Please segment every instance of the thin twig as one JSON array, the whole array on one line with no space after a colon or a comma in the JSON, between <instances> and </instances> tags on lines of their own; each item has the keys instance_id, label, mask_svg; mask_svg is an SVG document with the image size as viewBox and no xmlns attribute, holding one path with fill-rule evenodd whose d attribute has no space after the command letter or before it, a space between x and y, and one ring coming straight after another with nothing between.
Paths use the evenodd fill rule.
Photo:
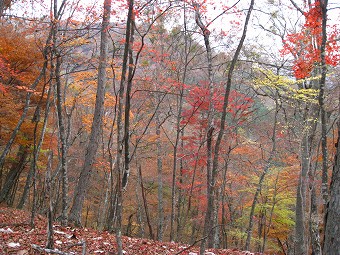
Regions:
<instances>
[{"instance_id":1,"label":"thin twig","mask_svg":"<svg viewBox=\"0 0 340 255\"><path fill-rule=\"evenodd\" d=\"M74 253L68 253L57 250L51 249L43 248L37 245L33 244L31 246L32 248L41 252L44 252L52 254L66 255L70 255Z\"/></svg>"},{"instance_id":2,"label":"thin twig","mask_svg":"<svg viewBox=\"0 0 340 255\"><path fill-rule=\"evenodd\" d=\"M191 248L197 243L207 238L209 236L207 235L197 240L195 240L192 244L178 252L173 255L178 255L184 252L185 251L189 250Z\"/></svg>"}]
</instances>

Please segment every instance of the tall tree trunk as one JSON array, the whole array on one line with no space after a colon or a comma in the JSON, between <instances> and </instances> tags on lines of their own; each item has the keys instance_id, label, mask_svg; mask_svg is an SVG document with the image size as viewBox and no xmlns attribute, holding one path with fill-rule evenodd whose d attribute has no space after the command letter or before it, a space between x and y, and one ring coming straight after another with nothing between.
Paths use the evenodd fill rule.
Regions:
<instances>
[{"instance_id":1,"label":"tall tree trunk","mask_svg":"<svg viewBox=\"0 0 340 255\"><path fill-rule=\"evenodd\" d=\"M306 191L307 181L308 175L307 175L310 163L309 160L309 140L307 135L304 135L302 142L301 149L301 170L297 190L296 204L295 215L295 249L296 255L301 255L306 254L307 249L306 244L306 239L305 235L306 231L305 224L305 213L306 195Z\"/></svg>"},{"instance_id":2,"label":"tall tree trunk","mask_svg":"<svg viewBox=\"0 0 340 255\"><path fill-rule=\"evenodd\" d=\"M53 45L52 48L52 53L51 64L55 55L56 59L56 62L54 76L55 74L56 88L56 103L58 124L59 136L59 143L58 143L61 155L60 164L62 184L62 213L61 222L63 226L67 226L67 222L68 214L67 216L68 206L68 184L67 161L67 141L65 129L64 115L62 109L62 101L63 103L62 94L61 73L61 69L62 59L59 50L57 49L58 41L58 30L59 22L54 23L56 27L53 31L52 36ZM54 0L54 4L53 8L54 12L54 17L58 17L58 1Z\"/></svg>"},{"instance_id":3,"label":"tall tree trunk","mask_svg":"<svg viewBox=\"0 0 340 255\"><path fill-rule=\"evenodd\" d=\"M201 246L201 254L204 254L205 247L206 241L209 247L213 247L214 239L214 234L215 228L213 228L214 218L215 205L214 192L215 181L212 174L213 154L213 143L214 121L214 108L213 95L214 91L213 84L212 52L210 42L210 32L207 27L202 21L200 8L200 4L196 2L193 2L193 7L195 11L195 20L197 25L200 29L202 33L204 40L207 59L208 65L208 86L209 91L208 100L209 104L207 120L206 140L207 166L206 164L207 188L207 208L204 223L203 236L207 238L202 239Z\"/></svg>"},{"instance_id":4,"label":"tall tree trunk","mask_svg":"<svg viewBox=\"0 0 340 255\"><path fill-rule=\"evenodd\" d=\"M130 118L131 100L131 96L132 84L134 73L136 66L134 62L133 55L134 33L134 15L133 12L130 21L131 25L130 30L130 41L128 46L129 62L128 75L128 79L126 88L125 101L124 126L124 172L122 182L122 188L124 189L127 187L128 179L130 172L130 153L129 146L130 136L129 131L130 133ZM132 3L132 9L133 7L133 1Z\"/></svg>"},{"instance_id":5,"label":"tall tree trunk","mask_svg":"<svg viewBox=\"0 0 340 255\"><path fill-rule=\"evenodd\" d=\"M93 164L95 160L96 153L98 148L99 140L102 130L102 119L104 111L104 103L106 79L106 72L108 48L108 35L110 22L111 10L111 0L104 0L104 7L102 24L101 29L101 35L100 52L98 72L97 88L94 115L92 123L89 142L86 150L84 163L74 194L72 208L71 208L69 220L76 225L81 225L81 213L91 177Z\"/></svg>"},{"instance_id":6,"label":"tall tree trunk","mask_svg":"<svg viewBox=\"0 0 340 255\"><path fill-rule=\"evenodd\" d=\"M327 207L329 191L328 186L328 167L327 160L328 162L327 139L327 128L325 107L324 103L324 99L325 95L324 94L325 90L327 70L326 61L325 56L326 58L327 29L327 12L328 0L322 0L324 1L319 0L322 14L322 40L320 49L321 67L321 77L319 83L319 94L318 99L320 108L321 128L322 167L322 182L321 191L323 202L323 217L324 221L323 224L323 231L326 226L325 218Z\"/></svg>"},{"instance_id":7,"label":"tall tree trunk","mask_svg":"<svg viewBox=\"0 0 340 255\"><path fill-rule=\"evenodd\" d=\"M338 255L340 250L340 119L338 119L338 136L337 141L335 145L336 149L336 153L334 161L334 165L331 179L330 190L330 197L327 208L326 215L326 222L325 237L323 249L323 255ZM339 106L339 115L340 113L340 104Z\"/></svg>"},{"instance_id":8,"label":"tall tree trunk","mask_svg":"<svg viewBox=\"0 0 340 255\"><path fill-rule=\"evenodd\" d=\"M164 215L163 196L163 166L162 149L160 133L161 128L161 124L158 113L156 116L156 131L157 139L156 143L157 149L156 147L157 153L157 176L158 190L157 194L158 198L158 212L157 231L157 239L158 241L162 241L163 237Z\"/></svg>"},{"instance_id":9,"label":"tall tree trunk","mask_svg":"<svg viewBox=\"0 0 340 255\"><path fill-rule=\"evenodd\" d=\"M122 163L124 142L123 131L123 117L124 95L124 89L125 85L127 68L128 64L130 47L131 31L133 24L133 16L134 0L129 0L128 15L126 25L126 30L124 52L123 56L122 71L119 89L118 99L117 120L117 132L116 163L117 185L117 196L116 213L116 217L115 228L118 252L118 255L123 255L122 238L122 213L123 199L122 194L123 184L126 185L127 183L127 174L126 177L126 181L123 177Z\"/></svg>"},{"instance_id":10,"label":"tall tree trunk","mask_svg":"<svg viewBox=\"0 0 340 255\"><path fill-rule=\"evenodd\" d=\"M183 104L183 90L181 90L178 102L178 113L176 123L176 137L175 142L173 148L173 165L172 174L171 195L171 205L170 226L170 241L174 241L175 239L175 219L176 199L177 196L176 191L177 168L178 166L177 162L178 160L178 147L180 139L180 134L181 130L180 123L182 117L181 116Z\"/></svg>"},{"instance_id":11,"label":"tall tree trunk","mask_svg":"<svg viewBox=\"0 0 340 255\"><path fill-rule=\"evenodd\" d=\"M313 143L316 127L316 122L313 120L318 118L318 106L316 105L306 106L306 107L303 119L304 119L305 123L303 127L303 132L302 136L300 157L301 165L299 180L297 188L296 202L295 217L295 234L294 247L296 255L300 255L307 254L308 249L307 245L306 226L306 208L307 190L309 179L308 173L311 169L311 162Z\"/></svg>"},{"instance_id":12,"label":"tall tree trunk","mask_svg":"<svg viewBox=\"0 0 340 255\"><path fill-rule=\"evenodd\" d=\"M184 90L183 85L180 89L179 95L177 98L177 107L176 130L176 136L173 148L173 164L172 173L171 196L171 204L170 227L170 241L174 241L175 236L174 232L175 224L175 219L176 197L176 187L177 169L178 151L178 147L180 138L181 128L180 123L182 118L183 102ZM186 80L188 63L188 42L187 35L186 12L186 4L184 1L184 31L185 37L184 41L185 51L185 57L183 74L182 79L182 83L184 84Z\"/></svg>"},{"instance_id":13,"label":"tall tree trunk","mask_svg":"<svg viewBox=\"0 0 340 255\"><path fill-rule=\"evenodd\" d=\"M316 0L315 2L320 4L322 19L322 39L320 48L321 70L321 77L318 84L312 82L315 88L319 88L319 97L318 95L319 106L311 106L311 112L310 116L306 115L308 119L317 119L320 110L321 124L321 138L322 160L322 185L321 192L323 199L323 204L325 209L328 197L328 183L327 148L326 125L326 115L324 107L324 93L326 76L327 70L325 58L327 36L326 32L327 12L328 0L322 1ZM297 194L297 199L295 235L295 250L298 255L308 253L307 238L305 234L305 215L306 197L307 175L310 170L310 162L312 155L312 141L316 124L305 118L306 122L306 129L311 129L311 131L307 130L304 135L301 148L301 171ZM319 233L318 213L315 198L316 191L314 185L311 189L311 210L310 225L312 246L313 254L321 254L321 249Z\"/></svg>"},{"instance_id":14,"label":"tall tree trunk","mask_svg":"<svg viewBox=\"0 0 340 255\"><path fill-rule=\"evenodd\" d=\"M338 136L336 146L336 152L330 187L329 201L327 205L325 220L325 234L323 250L323 254L331 255L335 255L339 253L340 249L340 143L340 103L338 106ZM323 102L320 102L323 98L323 90L325 86L326 77L327 73L327 68L325 58L325 53L327 37L326 29L327 27L326 23L327 21L327 7L328 1L324 0L319 2L322 10L322 43L320 53L321 51L321 67L320 92L319 99L320 107L323 109ZM324 199L328 199L326 198L327 193L325 188L327 179L327 169L323 167L323 189ZM322 130L322 139L326 139L325 132L326 131ZM324 160L327 160L326 155L323 154ZM326 125L325 124L322 118L322 125ZM337 97L340 98L340 93Z\"/></svg>"},{"instance_id":15,"label":"tall tree trunk","mask_svg":"<svg viewBox=\"0 0 340 255\"><path fill-rule=\"evenodd\" d=\"M173 148L173 165L172 174L171 195L171 205L170 226L170 241L174 241L175 239L175 215L176 215L175 211L177 202L176 197L177 197L176 190L177 171L178 165L177 163L178 159L178 145L179 147L181 129L180 122L182 118L181 113L182 115L183 99L183 94L184 92L182 87L178 100L177 101L178 112L177 110L176 127L176 135L175 142Z\"/></svg>"},{"instance_id":16,"label":"tall tree trunk","mask_svg":"<svg viewBox=\"0 0 340 255\"><path fill-rule=\"evenodd\" d=\"M62 94L60 77L61 61L61 57L57 51L56 54L57 58L56 69L56 91L57 101L56 99L57 111L58 121L60 145L61 159L61 165L60 163L62 178L62 217L61 221L63 226L67 226L68 217L67 212L68 214L68 182L67 159L67 141L66 137L64 121L62 107Z\"/></svg>"},{"instance_id":17,"label":"tall tree trunk","mask_svg":"<svg viewBox=\"0 0 340 255\"><path fill-rule=\"evenodd\" d=\"M214 149L214 157L213 162L209 162L209 156L211 156L209 150L209 143L211 143L213 129L208 129L207 136L207 144L208 155L207 169L208 183L207 200L208 198L207 212L204 225L203 235L208 237L208 245L213 246L209 241L213 242L214 233L213 230L212 222L213 217L212 212L216 211L214 209L215 197L215 184L218 171L219 159L219 151L222 140L224 134L226 119L227 110L232 81L233 72L245 39L247 33L247 29L251 14L254 4L254 0L251 0L250 4L243 29L242 35L237 48L235 52L231 63L228 71L226 88L225 91L223 105L223 110L221 118L220 127L216 141ZM207 37L205 35L205 42L208 53L210 49L207 47L209 32L207 32L207 28L199 24L200 17L196 11L196 22L201 28L203 32ZM200 249L200 253L204 255L206 241L204 238L201 244ZM209 167L213 168L209 171ZM209 165L212 163L210 167ZM215 231L217 231L215 227Z\"/></svg>"}]
</instances>

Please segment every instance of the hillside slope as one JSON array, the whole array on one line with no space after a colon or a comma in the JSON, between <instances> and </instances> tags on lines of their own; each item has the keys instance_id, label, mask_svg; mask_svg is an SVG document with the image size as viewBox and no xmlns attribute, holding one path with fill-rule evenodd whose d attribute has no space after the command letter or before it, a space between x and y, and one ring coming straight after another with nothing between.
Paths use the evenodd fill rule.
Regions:
<instances>
[{"instance_id":1,"label":"hillside slope","mask_svg":"<svg viewBox=\"0 0 340 255\"><path fill-rule=\"evenodd\" d=\"M47 222L45 217L38 215L35 220L35 228L32 230L29 224L30 220L30 212L6 207L0 207L0 254L15 254L19 255L44 254L48 254L47 252L39 251L39 247L42 248L46 245L47 231ZM101 232L85 228L77 228L73 229L69 227L66 228L56 224L54 227L54 250L49 253L55 254L82 254L84 247L86 250L86 254L116 254L116 244L115 235L105 231ZM163 255L167 254L198 255L199 247L193 247L187 249L188 245L181 244L177 243L161 242L145 239L140 239L127 237L123 237L124 254L129 255L139 255L137 254L149 255L158 254ZM226 255L255 254L248 252L243 252L235 250L226 250L210 249L205 253L208 255Z\"/></svg>"}]
</instances>

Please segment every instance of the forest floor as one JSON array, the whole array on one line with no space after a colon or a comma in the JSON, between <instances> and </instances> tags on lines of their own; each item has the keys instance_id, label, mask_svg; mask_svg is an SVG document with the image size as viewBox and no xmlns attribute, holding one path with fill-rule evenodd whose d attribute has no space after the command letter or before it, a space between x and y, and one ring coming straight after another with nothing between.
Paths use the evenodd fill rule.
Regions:
<instances>
[{"instance_id":1,"label":"forest floor","mask_svg":"<svg viewBox=\"0 0 340 255\"><path fill-rule=\"evenodd\" d=\"M46 251L38 250L45 247L47 238L47 219L39 214L35 219L35 228L30 228L30 212L6 207L0 207L0 254L26 255L37 254L48 254ZM63 227L57 224L54 227L54 250L49 252L51 254L71 255L82 254L83 248L86 248L86 254L117 254L117 248L115 235L105 231L98 231L86 228L77 228ZM187 250L188 245L170 242L160 242L147 239L140 239L127 237L123 237L123 253L126 255L152 255L156 254L163 255L169 254L173 255L177 254L186 255L199 255L199 247L191 247ZM209 255L239 255L254 254L256 253L245 252L234 250L210 249L204 254Z\"/></svg>"}]
</instances>

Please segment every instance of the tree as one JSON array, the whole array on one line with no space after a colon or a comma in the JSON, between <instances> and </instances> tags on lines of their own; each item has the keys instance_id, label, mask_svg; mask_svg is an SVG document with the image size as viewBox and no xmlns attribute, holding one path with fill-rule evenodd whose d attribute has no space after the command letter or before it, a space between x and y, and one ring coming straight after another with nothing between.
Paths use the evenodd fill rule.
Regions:
<instances>
[{"instance_id":1,"label":"tree","mask_svg":"<svg viewBox=\"0 0 340 255\"><path fill-rule=\"evenodd\" d=\"M98 72L97 88L95 109L92 124L90 138L85 155L85 160L74 194L72 207L70 213L69 220L76 225L81 225L81 214L85 197L88 189L92 171L93 163L98 148L99 138L101 137L103 112L104 101L106 81L106 67L107 63L108 41L108 35L111 13L111 0L104 0L103 17L101 28L101 35L100 52Z\"/></svg>"},{"instance_id":2,"label":"tree","mask_svg":"<svg viewBox=\"0 0 340 255\"><path fill-rule=\"evenodd\" d=\"M324 204L328 199L328 171L337 152L332 141L337 140L335 124L338 116L337 69L331 70L338 62L338 33L326 23L327 1L316 1L301 8L294 0L261 2L249 1L247 9L237 0L232 7L216 1L135 1L116 2L117 10L108 11L106 0L103 6L84 6L81 2L51 1L51 14L46 10L47 17L25 12L24 17L15 17L16 8L29 3L25 1L12 1L13 12L1 16L0 55L0 200L12 206L17 204L32 212L32 224L36 213L49 213L48 247L53 247L53 220L60 220L65 225L70 208L70 223L115 232L119 255L125 252L123 235L196 244L201 241L201 254L209 246L251 250L264 253L320 253L324 228L320 224L322 195ZM325 239L330 246L336 218L336 200L331 199L329 205ZM335 166L331 188L337 183ZM112 15L118 10L124 11L123 15ZM67 200L73 191L73 201ZM298 238L294 241L294 227ZM255 33L248 34L250 27Z\"/></svg>"},{"instance_id":3,"label":"tree","mask_svg":"<svg viewBox=\"0 0 340 255\"><path fill-rule=\"evenodd\" d=\"M28 157L32 152L30 148L35 142L35 138L39 136L37 128L38 122L40 127L40 115L44 109L44 104L46 100L45 94L45 86L40 82L37 83L35 89L31 90L29 88L30 84L38 74L39 70L39 66L44 62L41 53L38 48L34 46L33 40L28 37L24 31L16 32L12 25L2 26L2 27L2 36L0 39L1 50L0 55L1 68L0 70L1 74L0 87L4 89L1 98L1 110L0 114L1 122L0 127L3 140L1 146L6 146L2 153L2 157L1 170L8 167L5 160L6 155L14 142L18 145L17 157L7 174L4 184L0 193L0 201L6 201L10 204L13 204L13 198L15 194L15 187L24 168L27 162ZM30 101L37 106L34 112L28 109L22 101L26 94L30 94ZM22 108L26 109L26 114L34 121L25 120L24 117L18 118ZM17 37L23 37L20 41L16 40ZM9 142L5 143L6 139Z\"/></svg>"},{"instance_id":4,"label":"tree","mask_svg":"<svg viewBox=\"0 0 340 255\"><path fill-rule=\"evenodd\" d=\"M301 32L288 35L288 40L284 42L285 49L295 57L293 69L296 79L304 79L310 76L321 75L320 81L310 81L307 86L315 89L319 89L319 94L318 99L319 105L314 104L310 106L306 105L305 111L303 115L306 125L301 143L301 173L299 185L297 190L296 229L296 250L297 254L306 254L308 249L305 225L305 210L307 193L306 189L308 176L307 173L311 171L311 164L312 152L315 141L316 122L309 121L321 117L321 129L322 155L323 159L322 170L322 192L324 200L327 200L327 174L328 170L327 163L327 158L326 116L324 106L324 93L327 69L326 65L336 65L338 61L337 45L334 41L336 34L333 30L329 34L330 40L327 42L327 1L315 1L315 3L309 5L309 10L304 12L292 1L293 5L305 16L305 22L302 28ZM312 198L311 210L311 228L312 246L314 254L321 254L320 240L318 226L317 206ZM314 192L314 187L311 191Z\"/></svg>"},{"instance_id":5,"label":"tree","mask_svg":"<svg viewBox=\"0 0 340 255\"><path fill-rule=\"evenodd\" d=\"M340 219L340 195L339 197L340 191L340 145L339 147L340 139L340 122L338 119L338 124L337 126L338 130L338 134L337 141L335 145L337 149L336 154L334 158L334 163L330 187L330 198L327 207L326 216L325 235L325 239L323 249L323 254L328 254L333 255L337 254L340 249L340 239L339 241L340 232L339 234L340 229L339 225Z\"/></svg>"},{"instance_id":6,"label":"tree","mask_svg":"<svg viewBox=\"0 0 340 255\"><path fill-rule=\"evenodd\" d=\"M247 14L241 38L239 42L228 71L227 79L227 83L224 96L220 127L214 148L212 146L213 133L214 129L213 124L213 117L208 118L207 141L207 201L208 199L207 209L204 226L203 236L208 238L208 246L212 246L215 242L214 239L216 235L215 232L214 220L217 216L213 215L217 213L215 206L216 192L215 188L216 182L216 177L218 172L219 156L220 145L224 134L227 109L232 81L232 77L235 66L246 36L248 24L249 22L251 13L253 9L254 1L251 1ZM199 5L194 5L196 13L196 23L201 29L204 36L208 59L208 72L210 93L208 94L212 97L211 89L212 83L212 74L211 51L209 43L209 30L202 23L199 11ZM205 251L205 240L204 238L201 244L200 251L203 255ZM209 113L213 115L212 108L213 110L212 101L208 102L211 106Z\"/></svg>"}]
</instances>

